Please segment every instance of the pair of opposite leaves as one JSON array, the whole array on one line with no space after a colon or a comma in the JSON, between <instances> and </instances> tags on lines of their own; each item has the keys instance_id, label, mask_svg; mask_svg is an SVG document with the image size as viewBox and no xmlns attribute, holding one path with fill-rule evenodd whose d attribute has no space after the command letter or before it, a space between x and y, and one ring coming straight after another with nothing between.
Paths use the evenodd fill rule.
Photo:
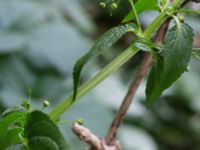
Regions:
<instances>
[{"instance_id":1,"label":"pair of opposite leaves","mask_svg":"<svg viewBox=\"0 0 200 150\"><path fill-rule=\"evenodd\" d=\"M154 57L154 64L149 74L146 89L146 93L147 103L150 104L158 97L162 94L162 92L166 89L179 78L184 71L186 71L192 50L193 36L193 32L192 28L188 25L184 23L179 22L169 30L166 36L164 43L164 47L161 53L153 53ZM129 23L129 24L118 26L111 29L105 33L95 42L94 46L90 49L88 53L87 53L77 61L74 67L73 73L74 81L74 90L73 99L75 100L77 94L77 90L80 77L81 71L84 65L90 60L95 57L99 55L110 48L120 38L128 31L137 31L137 27L133 23Z\"/></svg>"}]
</instances>

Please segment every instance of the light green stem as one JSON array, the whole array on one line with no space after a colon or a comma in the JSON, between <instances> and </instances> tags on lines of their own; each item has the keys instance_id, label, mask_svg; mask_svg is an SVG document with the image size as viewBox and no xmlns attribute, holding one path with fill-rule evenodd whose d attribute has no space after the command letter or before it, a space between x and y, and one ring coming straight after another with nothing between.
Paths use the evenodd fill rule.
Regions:
<instances>
[{"instance_id":1,"label":"light green stem","mask_svg":"<svg viewBox=\"0 0 200 150\"><path fill-rule=\"evenodd\" d=\"M182 10L176 10L176 12L181 13L191 13L200 15L200 11L196 10L184 9L180 9Z\"/></svg>"},{"instance_id":2,"label":"light green stem","mask_svg":"<svg viewBox=\"0 0 200 150\"><path fill-rule=\"evenodd\" d=\"M105 67L98 73L92 78L84 83L78 90L77 96L76 97L76 101L81 97L83 96L90 91L97 85L107 77L115 71L128 60L140 50L134 46L131 46L121 54L109 64ZM66 110L70 107L73 101L73 95L71 95L61 103L51 112L50 113L50 117L55 121L57 121L59 116Z\"/></svg>"},{"instance_id":3,"label":"light green stem","mask_svg":"<svg viewBox=\"0 0 200 150\"><path fill-rule=\"evenodd\" d=\"M107 77L118 69L133 56L140 50L133 44L128 48L121 54L92 78L84 83L78 90L77 96L75 101L73 102L72 97L74 95L71 95L62 102L55 107L49 114L51 119L56 122L57 121L58 121L61 115L75 102L81 97L83 96L90 91L97 85L101 82ZM144 32L144 34L146 37L150 37L156 30L167 18L168 17L166 11L167 11L167 7L166 10L161 13L148 27ZM175 0L172 4L172 6L173 8L178 7L185 1L183 0Z\"/></svg>"},{"instance_id":4,"label":"light green stem","mask_svg":"<svg viewBox=\"0 0 200 150\"><path fill-rule=\"evenodd\" d=\"M142 32L141 24L136 10L135 6L133 2L133 0L129 0L130 3L135 16L137 23L137 24L139 28L140 32Z\"/></svg>"}]
</instances>

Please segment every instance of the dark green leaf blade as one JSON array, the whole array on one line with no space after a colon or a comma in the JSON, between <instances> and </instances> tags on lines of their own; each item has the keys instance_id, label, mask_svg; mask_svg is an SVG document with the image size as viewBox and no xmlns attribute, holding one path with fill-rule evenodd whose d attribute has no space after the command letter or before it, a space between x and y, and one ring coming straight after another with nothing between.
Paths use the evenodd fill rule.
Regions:
<instances>
[{"instance_id":1,"label":"dark green leaf blade","mask_svg":"<svg viewBox=\"0 0 200 150\"><path fill-rule=\"evenodd\" d=\"M164 49L162 54L156 55L155 56L155 62L150 73L147 81L146 90L146 94L147 102L150 106L155 100L157 98L161 95L163 91L173 84L181 75L184 71L186 71L192 50L193 36L193 32L192 28L188 25L183 23L184 24L179 24L171 28L168 32L165 39L165 44Z\"/></svg>"},{"instance_id":2,"label":"dark green leaf blade","mask_svg":"<svg viewBox=\"0 0 200 150\"><path fill-rule=\"evenodd\" d=\"M28 117L27 125L25 129L25 135L28 140L28 146L29 146L31 150L36 150L34 149L41 150L68 150L69 148L56 125L50 120L49 116L42 112L37 110L31 112Z\"/></svg>"},{"instance_id":3,"label":"dark green leaf blade","mask_svg":"<svg viewBox=\"0 0 200 150\"><path fill-rule=\"evenodd\" d=\"M153 10L158 10L160 9L158 3L158 1L156 0L138 0L135 5L136 9L136 10L138 14L144 12L142 11ZM132 9L125 17L122 22L127 22L135 18L135 15Z\"/></svg>"},{"instance_id":4,"label":"dark green leaf blade","mask_svg":"<svg viewBox=\"0 0 200 150\"><path fill-rule=\"evenodd\" d=\"M97 40L92 48L83 56L76 62L73 69L73 73L74 87L73 100L75 100L77 92L78 85L80 77L80 76L82 69L87 62L92 59L96 57L102 53L106 50L107 50L114 44L127 32L133 30L137 29L136 28L135 24L131 23L130 24L122 25L115 27L109 30L105 33Z\"/></svg>"}]
</instances>

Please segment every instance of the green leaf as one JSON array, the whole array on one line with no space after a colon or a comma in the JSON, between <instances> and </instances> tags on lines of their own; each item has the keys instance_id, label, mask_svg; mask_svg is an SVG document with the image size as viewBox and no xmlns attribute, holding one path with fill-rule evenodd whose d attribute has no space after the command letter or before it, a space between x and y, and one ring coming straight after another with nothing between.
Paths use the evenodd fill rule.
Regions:
<instances>
[{"instance_id":1,"label":"green leaf","mask_svg":"<svg viewBox=\"0 0 200 150\"><path fill-rule=\"evenodd\" d=\"M4 150L8 145L6 143L7 139L12 132L13 132L12 129L16 127L14 124L15 123L18 121L20 121L24 119L26 115L26 113L22 112L16 112L9 114L3 118L4 119L0 121L0 143L1 147L0 150ZM9 139L15 141L16 138L14 136L13 139Z\"/></svg>"},{"instance_id":2,"label":"green leaf","mask_svg":"<svg viewBox=\"0 0 200 150\"><path fill-rule=\"evenodd\" d=\"M31 112L28 117L27 125L25 129L25 136L28 140L28 146L29 146L31 150L67 150L69 149L67 144L65 141L56 125L50 120L49 116L48 116L44 113L40 111L36 110L36 111Z\"/></svg>"},{"instance_id":3,"label":"green leaf","mask_svg":"<svg viewBox=\"0 0 200 150\"><path fill-rule=\"evenodd\" d=\"M135 42L135 46L144 51L151 51L157 47L150 39L139 37Z\"/></svg>"},{"instance_id":4,"label":"green leaf","mask_svg":"<svg viewBox=\"0 0 200 150\"><path fill-rule=\"evenodd\" d=\"M127 32L132 30L135 31L136 27L136 25L132 23L124 25L122 25L115 27L109 30L105 33L97 40L92 48L83 56L76 62L73 69L73 73L74 87L73 100L75 100L77 92L78 85L80 77L81 71L85 64L90 60L96 57L102 53L107 50L114 44Z\"/></svg>"},{"instance_id":5,"label":"green leaf","mask_svg":"<svg viewBox=\"0 0 200 150\"><path fill-rule=\"evenodd\" d=\"M138 0L135 5L136 9L136 10L138 14L144 12L142 11L153 10L158 10L160 9L158 3L158 1L156 0ZM122 22L127 22L135 18L135 15L133 10L131 10L125 17Z\"/></svg>"},{"instance_id":6,"label":"green leaf","mask_svg":"<svg viewBox=\"0 0 200 150\"><path fill-rule=\"evenodd\" d=\"M12 145L5 149L8 150L28 150L22 145L24 144L16 144Z\"/></svg>"},{"instance_id":7,"label":"green leaf","mask_svg":"<svg viewBox=\"0 0 200 150\"><path fill-rule=\"evenodd\" d=\"M17 112L23 112L23 110L21 108L17 107L11 107L13 108L9 108L5 110L2 114L3 117L4 115L4 117L12 113Z\"/></svg>"},{"instance_id":8,"label":"green leaf","mask_svg":"<svg viewBox=\"0 0 200 150\"><path fill-rule=\"evenodd\" d=\"M146 88L146 94L147 102L148 104L152 104L155 100L157 98L161 95L163 91L172 85L181 75L184 71L186 71L190 57L192 49L193 37L193 32L192 28L188 25L183 23L183 24L179 23L171 28L168 32L165 39L163 52L160 54L156 54L155 57L155 61L151 71L148 78Z\"/></svg>"},{"instance_id":9,"label":"green leaf","mask_svg":"<svg viewBox=\"0 0 200 150\"><path fill-rule=\"evenodd\" d=\"M24 140L20 137L24 137L23 136L24 131L23 128L17 128L19 127L15 128L14 128L8 131L7 134L6 138L5 143L4 143L6 148L7 148L11 145L18 144L18 143L22 143L23 141Z\"/></svg>"},{"instance_id":10,"label":"green leaf","mask_svg":"<svg viewBox=\"0 0 200 150\"><path fill-rule=\"evenodd\" d=\"M167 0L161 0L162 7L163 5L164 7L167 3Z\"/></svg>"}]
</instances>

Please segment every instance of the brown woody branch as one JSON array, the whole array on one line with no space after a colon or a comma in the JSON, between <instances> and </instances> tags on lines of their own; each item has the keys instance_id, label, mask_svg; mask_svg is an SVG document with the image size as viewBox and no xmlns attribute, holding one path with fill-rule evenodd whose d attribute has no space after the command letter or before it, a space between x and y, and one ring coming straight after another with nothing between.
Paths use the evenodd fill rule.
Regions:
<instances>
[{"instance_id":1,"label":"brown woody branch","mask_svg":"<svg viewBox=\"0 0 200 150\"><path fill-rule=\"evenodd\" d=\"M87 148L84 150L120 150L122 149L120 144L119 141L115 140L117 131L120 126L123 122L125 116L132 102L137 90L143 79L147 73L152 63L152 55L148 53L144 55L144 57L140 67L136 76L132 82L126 95L114 119L109 130L105 139L106 140L101 139L85 127L76 123L73 125L72 129L75 134L82 140L89 144L92 148ZM157 32L154 39L155 43L160 44L164 41L164 38L168 29L171 18L168 18L160 27ZM185 1L182 6L183 6L190 1ZM200 0L190 0L196 2L200 2Z\"/></svg>"},{"instance_id":2,"label":"brown woody branch","mask_svg":"<svg viewBox=\"0 0 200 150\"><path fill-rule=\"evenodd\" d=\"M119 127L123 122L125 116L132 102L136 92L144 77L148 71L150 66L152 63L152 55L148 53L144 55L144 57L140 67L137 74L129 88L128 92L123 101L112 123L109 131L105 139L106 140L101 139L93 133L87 128L77 123L74 123L72 129L74 133L78 136L80 140L84 141L90 145L92 147L84 149L87 150L121 150L121 146L119 143L119 141L115 140L116 134ZM171 18L169 18L163 23L156 33L154 41L158 44L161 44L163 41L169 25Z\"/></svg>"},{"instance_id":3,"label":"brown woody branch","mask_svg":"<svg viewBox=\"0 0 200 150\"><path fill-rule=\"evenodd\" d=\"M119 127L123 122L125 116L132 102L137 90L143 79L147 73L151 64L152 64L152 55L148 53L144 55L144 57L140 67L137 74L129 88L129 89L118 111L112 123L107 135L105 139L107 145L112 145L113 141L115 141L116 134ZM163 41L169 25L171 18L169 18L161 25L156 34L154 39L157 44L161 44Z\"/></svg>"},{"instance_id":4,"label":"brown woody branch","mask_svg":"<svg viewBox=\"0 0 200 150\"><path fill-rule=\"evenodd\" d=\"M101 139L93 133L87 128L77 123L73 124L72 131L78 136L80 140L84 141L90 145L91 147L89 148L84 149L86 150L121 150L121 146L119 143L119 141L115 140L116 134L119 127L123 122L123 121L128 109L130 106L132 102L136 92L144 77L148 71L150 66L152 63L152 55L148 53L144 55L144 57L140 67L137 74L129 88L128 92L123 101L113 121L106 137L105 140ZM163 41L169 25L171 18L169 18L163 23L156 33L154 41L158 44L161 44Z\"/></svg>"},{"instance_id":5,"label":"brown woody branch","mask_svg":"<svg viewBox=\"0 0 200 150\"><path fill-rule=\"evenodd\" d=\"M74 123L72 127L72 131L78 136L80 140L84 141L90 145L92 147L90 148L86 148L83 150L121 150L121 146L119 142L117 141L116 141L110 146L107 145L105 141L101 139L93 133L87 128L77 123Z\"/></svg>"}]
</instances>

